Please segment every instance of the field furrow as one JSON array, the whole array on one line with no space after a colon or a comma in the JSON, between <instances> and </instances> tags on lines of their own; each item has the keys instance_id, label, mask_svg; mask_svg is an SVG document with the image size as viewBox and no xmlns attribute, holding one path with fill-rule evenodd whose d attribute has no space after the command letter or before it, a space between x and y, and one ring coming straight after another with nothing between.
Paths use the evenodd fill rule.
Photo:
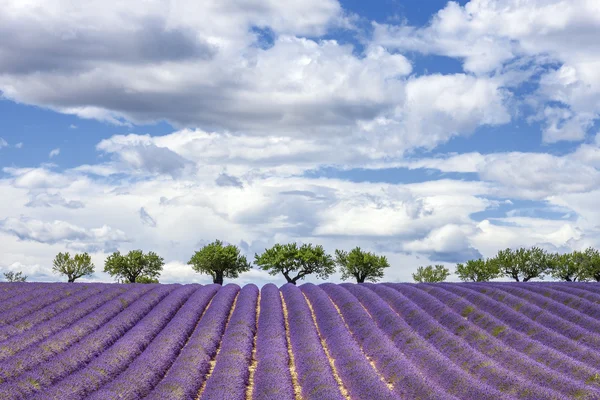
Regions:
<instances>
[{"instance_id":1,"label":"field furrow","mask_svg":"<svg viewBox=\"0 0 600 400\"><path fill-rule=\"evenodd\" d=\"M547 282L475 282L416 284L400 283L286 284L280 287L268 283L259 289L256 285L102 284L0 283L0 400L35 400L326 400L515 400L600 400L600 284Z\"/></svg>"}]
</instances>

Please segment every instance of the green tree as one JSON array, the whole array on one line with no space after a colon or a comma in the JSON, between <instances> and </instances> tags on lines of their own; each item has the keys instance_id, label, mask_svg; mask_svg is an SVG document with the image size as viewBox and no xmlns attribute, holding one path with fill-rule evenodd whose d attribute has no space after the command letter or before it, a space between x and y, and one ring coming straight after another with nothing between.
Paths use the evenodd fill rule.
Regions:
<instances>
[{"instance_id":1,"label":"green tree","mask_svg":"<svg viewBox=\"0 0 600 400\"><path fill-rule=\"evenodd\" d=\"M514 279L518 282L521 281L526 282L534 278L538 278L543 279L545 273L549 271L551 260L543 249L536 247L529 248L531 249L520 248L513 252L510 248L498 251L498 255L490 260L497 265L502 275Z\"/></svg>"},{"instance_id":2,"label":"green tree","mask_svg":"<svg viewBox=\"0 0 600 400\"><path fill-rule=\"evenodd\" d=\"M272 275L283 274L288 283L296 284L297 280L304 279L306 275L315 274L321 279L325 279L330 275L335 272L335 264L331 256L326 254L322 246L318 245L314 247L310 244L305 244L299 247L294 243L284 244L286 245L276 244L271 249L265 249L264 253L260 255L255 254L255 264Z\"/></svg>"},{"instance_id":3,"label":"green tree","mask_svg":"<svg viewBox=\"0 0 600 400\"><path fill-rule=\"evenodd\" d=\"M591 278L585 275L586 258L587 258L584 252L574 251L571 253L559 254L557 253L549 254L549 273L555 278L570 282L573 281L585 281Z\"/></svg>"},{"instance_id":4,"label":"green tree","mask_svg":"<svg viewBox=\"0 0 600 400\"><path fill-rule=\"evenodd\" d=\"M421 266L417 267L417 272L412 274L414 281L422 283L427 282L429 283L434 282L441 282L445 281L450 274L449 270L442 265L437 265L433 266L429 265L425 267Z\"/></svg>"},{"instance_id":5,"label":"green tree","mask_svg":"<svg viewBox=\"0 0 600 400\"><path fill-rule=\"evenodd\" d=\"M159 280L155 278L151 278L146 276L143 276L136 278L136 283L147 284L158 284L159 282Z\"/></svg>"},{"instance_id":6,"label":"green tree","mask_svg":"<svg viewBox=\"0 0 600 400\"><path fill-rule=\"evenodd\" d=\"M5 273L4 274L5 279L9 282L25 282L27 278L21 271L15 272L10 271Z\"/></svg>"},{"instance_id":7,"label":"green tree","mask_svg":"<svg viewBox=\"0 0 600 400\"><path fill-rule=\"evenodd\" d=\"M53 267L52 269L54 273L62 274L67 276L68 282L73 282L80 277L92 275L94 272L94 266L88 253L79 254L75 254L72 259L68 252L66 253L59 253L55 258L53 262Z\"/></svg>"},{"instance_id":8,"label":"green tree","mask_svg":"<svg viewBox=\"0 0 600 400\"><path fill-rule=\"evenodd\" d=\"M376 282L384 276L384 269L390 266L385 256L377 256L370 252L364 252L358 246L349 252L338 250L335 251L335 263L340 267L340 271L342 275L342 280L346 280L355 278L358 284L367 281Z\"/></svg>"},{"instance_id":9,"label":"green tree","mask_svg":"<svg viewBox=\"0 0 600 400\"><path fill-rule=\"evenodd\" d=\"M584 276L589 279L592 279L600 283L600 253L598 250L591 247L588 247L583 253L584 257L583 268L584 272Z\"/></svg>"},{"instance_id":10,"label":"green tree","mask_svg":"<svg viewBox=\"0 0 600 400\"><path fill-rule=\"evenodd\" d=\"M125 255L121 255L119 251L112 254L106 259L105 263L104 272L108 273L112 276L130 283L136 283L137 279L141 277L146 277L151 279L159 277L164 265L164 260L152 251L145 255L141 250L134 250Z\"/></svg>"},{"instance_id":11,"label":"green tree","mask_svg":"<svg viewBox=\"0 0 600 400\"><path fill-rule=\"evenodd\" d=\"M457 264L455 272L462 281L470 281L481 282L490 280L498 277L500 273L497 264L490 262L490 260L484 260L480 258L476 260L468 260L465 264L459 263Z\"/></svg>"},{"instance_id":12,"label":"green tree","mask_svg":"<svg viewBox=\"0 0 600 400\"><path fill-rule=\"evenodd\" d=\"M211 275L214 283L222 285L224 278L237 278L239 274L250 270L251 266L247 261L246 256L240 255L240 251L237 246L231 245L223 246L222 241L216 240L195 253L188 263L196 272Z\"/></svg>"}]
</instances>

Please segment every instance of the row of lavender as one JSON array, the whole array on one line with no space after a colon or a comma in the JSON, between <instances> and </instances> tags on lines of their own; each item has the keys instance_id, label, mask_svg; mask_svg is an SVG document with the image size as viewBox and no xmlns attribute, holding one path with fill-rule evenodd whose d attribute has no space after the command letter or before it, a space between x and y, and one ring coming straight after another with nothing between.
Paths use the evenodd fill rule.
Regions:
<instances>
[{"instance_id":1,"label":"row of lavender","mask_svg":"<svg viewBox=\"0 0 600 400\"><path fill-rule=\"evenodd\" d=\"M327 284L318 285L265 285L260 292L256 286L216 285L0 284L0 399L197 399L435 399L600 399L600 286L587 283L549 283L505 284L501 283L421 284Z\"/></svg>"}]
</instances>

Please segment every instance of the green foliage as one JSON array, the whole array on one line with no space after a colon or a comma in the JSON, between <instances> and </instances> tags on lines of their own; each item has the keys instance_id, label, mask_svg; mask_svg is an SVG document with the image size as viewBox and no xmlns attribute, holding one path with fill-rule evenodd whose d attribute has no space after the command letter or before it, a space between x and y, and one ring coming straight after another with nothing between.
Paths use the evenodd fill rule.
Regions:
<instances>
[{"instance_id":1,"label":"green foliage","mask_svg":"<svg viewBox=\"0 0 600 400\"><path fill-rule=\"evenodd\" d=\"M549 271L554 278L566 281L585 281L592 278L586 275L586 264L587 258L585 252L575 251L571 253L560 254L554 253L549 255Z\"/></svg>"},{"instance_id":2,"label":"green foliage","mask_svg":"<svg viewBox=\"0 0 600 400\"><path fill-rule=\"evenodd\" d=\"M584 277L588 279L592 279L600 283L600 252L592 247L588 247L583 253L584 262L583 260Z\"/></svg>"},{"instance_id":3,"label":"green foliage","mask_svg":"<svg viewBox=\"0 0 600 400\"><path fill-rule=\"evenodd\" d=\"M21 271L15 272L10 271L5 273L4 274L5 279L9 282L25 282L28 276L24 276L22 272Z\"/></svg>"},{"instance_id":4,"label":"green foliage","mask_svg":"<svg viewBox=\"0 0 600 400\"><path fill-rule=\"evenodd\" d=\"M94 266L88 253L79 254L75 254L72 259L68 252L66 253L59 253L55 258L53 262L53 272L56 273L66 275L69 282L73 282L77 279L83 276L88 276L94 274Z\"/></svg>"},{"instance_id":5,"label":"green foliage","mask_svg":"<svg viewBox=\"0 0 600 400\"><path fill-rule=\"evenodd\" d=\"M137 276L135 283L142 284L156 284L160 283L158 279L144 276L139 276L138 278ZM120 283L126 284L130 284L132 282L130 282L126 279L121 279L117 281Z\"/></svg>"},{"instance_id":6,"label":"green foliage","mask_svg":"<svg viewBox=\"0 0 600 400\"><path fill-rule=\"evenodd\" d=\"M476 260L468 260L465 264L459 263L457 264L455 273L457 274L462 281L470 281L481 282L490 280L498 277L500 272L498 268L497 264L490 262L490 260L484 260L480 258Z\"/></svg>"},{"instance_id":7,"label":"green foliage","mask_svg":"<svg viewBox=\"0 0 600 400\"><path fill-rule=\"evenodd\" d=\"M231 245L223 246L222 241L216 240L195 253L188 263L196 272L211 275L214 283L223 285L223 278L237 278L239 274L250 270L251 266L247 261L245 256L240 255L240 251L237 246Z\"/></svg>"},{"instance_id":8,"label":"green foliage","mask_svg":"<svg viewBox=\"0 0 600 400\"><path fill-rule=\"evenodd\" d=\"M331 256L326 253L321 245L314 246L311 244L305 244L300 247L295 243L291 243L286 245L276 244L271 249L265 249L264 253L260 255L255 254L255 264L272 275L276 275L281 272L288 282L294 284L299 280L310 274L315 274L322 279L326 279L331 274L335 272L335 264Z\"/></svg>"},{"instance_id":9,"label":"green foliage","mask_svg":"<svg viewBox=\"0 0 600 400\"><path fill-rule=\"evenodd\" d=\"M496 265L503 276L509 277L518 282L521 281L526 282L533 278L538 278L543 279L545 273L547 273L551 265L551 257L542 249L537 247L533 247L529 249L520 248L514 251L509 248L499 251L496 257L489 260Z\"/></svg>"},{"instance_id":10,"label":"green foliage","mask_svg":"<svg viewBox=\"0 0 600 400\"><path fill-rule=\"evenodd\" d=\"M425 267L421 266L417 267L417 272L412 274L414 281L422 283L427 282L441 282L445 281L450 274L449 270L442 265L437 265L433 266L429 265Z\"/></svg>"},{"instance_id":11,"label":"green foliage","mask_svg":"<svg viewBox=\"0 0 600 400\"><path fill-rule=\"evenodd\" d=\"M118 251L109 256L105 262L104 272L108 273L112 276L130 283L136 283L137 279L141 277L146 277L151 279L159 277L164 265L164 260L152 251L145 255L141 250L134 250L125 255L121 255Z\"/></svg>"},{"instance_id":12,"label":"green foliage","mask_svg":"<svg viewBox=\"0 0 600 400\"><path fill-rule=\"evenodd\" d=\"M335 250L336 255L335 262L340 268L342 276L342 280L346 280L355 278L358 283L362 283L366 280L376 282L384 276L384 269L390 266L385 256L377 256L370 252L364 252L358 246L348 253L342 250Z\"/></svg>"}]
</instances>

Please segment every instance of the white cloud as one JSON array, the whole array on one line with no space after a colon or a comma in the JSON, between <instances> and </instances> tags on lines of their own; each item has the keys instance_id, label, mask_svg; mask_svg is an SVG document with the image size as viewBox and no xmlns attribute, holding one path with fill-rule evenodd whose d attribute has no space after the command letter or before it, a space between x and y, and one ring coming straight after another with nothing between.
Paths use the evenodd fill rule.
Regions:
<instances>
[{"instance_id":1,"label":"white cloud","mask_svg":"<svg viewBox=\"0 0 600 400\"><path fill-rule=\"evenodd\" d=\"M10 168L6 167L2 170L14 177L14 184L16 187L32 189L51 188L60 188L68 186L72 181L65 175L53 172L46 168Z\"/></svg>"},{"instance_id":2,"label":"white cloud","mask_svg":"<svg viewBox=\"0 0 600 400\"><path fill-rule=\"evenodd\" d=\"M540 75L539 88L526 102L537 108L540 119L544 120L544 141L550 143L565 140L571 141L583 139L587 131L600 114L600 47L596 38L600 25L600 3L594 0L500 0L496 1L473 0L462 6L455 2L450 2L432 18L431 22L425 27L398 26L381 24L375 24L374 42L389 48L414 51L429 54L437 54L462 59L464 69L478 76L495 76L510 86L516 86L528 79L537 80L534 76Z\"/></svg>"},{"instance_id":3,"label":"white cloud","mask_svg":"<svg viewBox=\"0 0 600 400\"><path fill-rule=\"evenodd\" d=\"M8 147L8 143L4 139L0 137L0 149L2 149L4 147Z\"/></svg>"},{"instance_id":4,"label":"white cloud","mask_svg":"<svg viewBox=\"0 0 600 400\"><path fill-rule=\"evenodd\" d=\"M51 150L51 152L49 154L49 158L52 158L59 155L60 153L60 148L58 148Z\"/></svg>"},{"instance_id":5,"label":"white cloud","mask_svg":"<svg viewBox=\"0 0 600 400\"><path fill-rule=\"evenodd\" d=\"M20 149L23 147L23 143L22 142L18 142L20 143L15 144L15 148Z\"/></svg>"},{"instance_id":6,"label":"white cloud","mask_svg":"<svg viewBox=\"0 0 600 400\"><path fill-rule=\"evenodd\" d=\"M0 221L0 231L14 235L21 240L52 244L59 243L65 243L68 247L79 250L84 249L113 249L121 243L129 240L123 231L113 229L105 225L99 228L86 229L64 221L57 220L49 222L23 217L17 218L11 216Z\"/></svg>"}]
</instances>

